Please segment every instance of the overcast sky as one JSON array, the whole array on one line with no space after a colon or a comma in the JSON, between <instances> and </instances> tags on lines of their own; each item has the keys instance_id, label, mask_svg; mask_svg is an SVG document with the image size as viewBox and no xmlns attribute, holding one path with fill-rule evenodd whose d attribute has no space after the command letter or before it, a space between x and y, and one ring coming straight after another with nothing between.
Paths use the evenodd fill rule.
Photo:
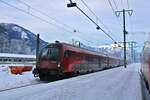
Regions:
<instances>
[{"instance_id":1,"label":"overcast sky","mask_svg":"<svg viewBox=\"0 0 150 100\"><path fill-rule=\"evenodd\" d=\"M67 42L71 42L72 39L78 40L88 45L95 46L110 44L114 42L109 38L101 31L96 30L96 26L92 23L82 14L75 8L67 8L67 3L69 3L69 0L19 0L23 1L28 4L32 7L37 9L45 13L55 20L57 20L56 22L44 15L37 12L33 10L29 7L21 3L17 0L2 0L4 1L15 6L43 19L49 22L49 24L42 21L22 12L16 9L4 4L0 1L0 22L13 23L17 24L26 28L36 34L39 33L41 36L41 38L48 42L53 42L56 40ZM147 34L149 33L150 29L150 23L149 19L150 15L149 11L150 9L150 0L114 0L116 2L117 8L115 6L112 0L110 0L115 10L122 10L123 8L128 9L133 9L133 14L130 18L127 12L126 15L126 20L127 30L129 33L127 36L127 41L137 41L140 46L143 42L146 41ZM98 24L102 28L112 36L117 42L123 41L123 37L122 28L119 24L119 21L122 25L122 14L119 15L118 21L111 8L108 2L108 0L84 0L86 3L97 16L98 16L99 20ZM77 3L77 5L89 15L92 19L96 21L96 19L83 4L80 0L72 0ZM79 30L77 32L73 32L73 29ZM131 32L139 32L134 34L132 33L131 35ZM140 32L145 32L146 34L138 33ZM64 25L60 24L60 22L64 24L66 25ZM129 3L126 2L128 1ZM103 26L105 25L106 27Z\"/></svg>"}]
</instances>

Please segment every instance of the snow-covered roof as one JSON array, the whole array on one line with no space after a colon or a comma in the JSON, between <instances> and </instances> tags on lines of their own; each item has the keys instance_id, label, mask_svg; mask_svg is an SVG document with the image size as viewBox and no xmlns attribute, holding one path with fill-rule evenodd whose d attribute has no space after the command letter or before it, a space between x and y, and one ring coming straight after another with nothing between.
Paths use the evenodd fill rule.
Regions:
<instances>
[{"instance_id":1,"label":"snow-covered roof","mask_svg":"<svg viewBox=\"0 0 150 100\"><path fill-rule=\"evenodd\" d=\"M34 55L30 55L18 54L14 54L4 53L0 53L0 57L6 57L19 58L36 58L36 56Z\"/></svg>"}]
</instances>

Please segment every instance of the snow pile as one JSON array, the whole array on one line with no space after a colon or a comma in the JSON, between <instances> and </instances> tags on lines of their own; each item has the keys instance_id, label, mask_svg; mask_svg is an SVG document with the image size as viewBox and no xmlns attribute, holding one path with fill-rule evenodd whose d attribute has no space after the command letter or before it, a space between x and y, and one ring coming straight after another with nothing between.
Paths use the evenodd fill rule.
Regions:
<instances>
[{"instance_id":1,"label":"snow pile","mask_svg":"<svg viewBox=\"0 0 150 100\"><path fill-rule=\"evenodd\" d=\"M9 71L8 65L0 65L0 73L4 72L2 73L6 72L4 73L9 73L10 69Z\"/></svg>"},{"instance_id":2,"label":"snow pile","mask_svg":"<svg viewBox=\"0 0 150 100\"><path fill-rule=\"evenodd\" d=\"M6 65L0 65L0 80L1 78L0 85L0 90L2 90L16 87L28 84L35 82L36 82L36 81L32 73L32 71L28 72L25 72L21 75L18 74L18 75L11 74L10 70L8 66L10 65L8 64L9 65L4 64Z\"/></svg>"}]
</instances>

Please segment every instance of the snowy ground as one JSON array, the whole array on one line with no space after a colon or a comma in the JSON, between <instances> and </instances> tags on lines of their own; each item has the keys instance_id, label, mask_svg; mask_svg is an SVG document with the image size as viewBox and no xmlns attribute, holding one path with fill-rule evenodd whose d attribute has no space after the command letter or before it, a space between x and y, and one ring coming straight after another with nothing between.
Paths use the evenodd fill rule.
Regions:
<instances>
[{"instance_id":1,"label":"snowy ground","mask_svg":"<svg viewBox=\"0 0 150 100\"><path fill-rule=\"evenodd\" d=\"M44 84L40 84L26 87L20 88L14 90L10 90L2 92L0 92L0 99L3 100L142 100L141 87L140 81L139 70L140 64L130 64L132 65L128 65L126 69L122 67L112 69L93 73L92 74L84 75L68 79L58 81Z\"/></svg>"},{"instance_id":2,"label":"snowy ground","mask_svg":"<svg viewBox=\"0 0 150 100\"><path fill-rule=\"evenodd\" d=\"M37 83L38 81L37 82L38 78L36 81L31 71L29 72L25 72L21 75L18 74L18 75L11 74L9 67L7 67L11 64L2 64L4 65L0 65L0 81L1 79L0 84L0 91L6 89L12 88L25 85L33 83Z\"/></svg>"}]
</instances>

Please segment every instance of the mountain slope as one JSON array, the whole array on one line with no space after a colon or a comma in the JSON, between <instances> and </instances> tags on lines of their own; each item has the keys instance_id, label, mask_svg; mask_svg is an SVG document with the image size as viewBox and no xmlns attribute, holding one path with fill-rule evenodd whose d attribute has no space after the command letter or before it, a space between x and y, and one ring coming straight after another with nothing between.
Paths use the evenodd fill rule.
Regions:
<instances>
[{"instance_id":1,"label":"mountain slope","mask_svg":"<svg viewBox=\"0 0 150 100\"><path fill-rule=\"evenodd\" d=\"M14 24L4 23L0 23L0 52L3 53L10 53L27 54L35 54L36 48L36 35L28 30L18 25ZM48 44L48 43L40 39L40 49L44 47L44 46Z\"/></svg>"}]
</instances>

